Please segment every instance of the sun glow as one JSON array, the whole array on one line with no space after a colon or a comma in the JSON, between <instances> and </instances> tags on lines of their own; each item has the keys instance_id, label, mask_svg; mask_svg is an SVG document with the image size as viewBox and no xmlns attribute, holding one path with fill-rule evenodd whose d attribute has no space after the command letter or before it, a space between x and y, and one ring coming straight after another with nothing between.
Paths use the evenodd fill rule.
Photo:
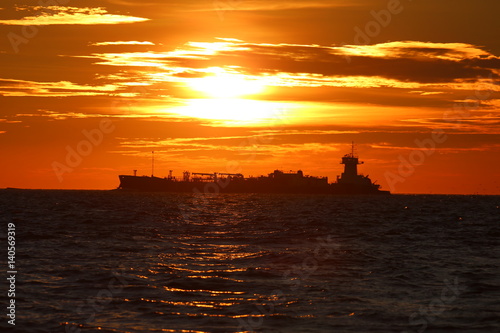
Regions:
<instances>
[{"instance_id":1,"label":"sun glow","mask_svg":"<svg viewBox=\"0 0 500 333\"><path fill-rule=\"evenodd\" d=\"M214 98L236 98L244 96L257 94L263 91L265 87L265 83L261 80L248 78L248 77L242 74L234 73L229 73L219 68L215 68L213 73L202 78L198 78L190 79L188 83L191 89L201 92L207 95L207 97Z\"/></svg>"},{"instance_id":2,"label":"sun glow","mask_svg":"<svg viewBox=\"0 0 500 333\"><path fill-rule=\"evenodd\" d=\"M190 117L220 121L225 125L244 124L253 124L265 122L274 117L279 107L276 103L270 103L249 98L249 96L258 94L264 91L266 84L264 80L252 77L236 72L234 68L211 67L203 70L204 77L198 78L190 78L184 81L190 89L200 93L199 98L189 99L188 104L175 111L179 114Z\"/></svg>"},{"instance_id":3,"label":"sun glow","mask_svg":"<svg viewBox=\"0 0 500 333\"><path fill-rule=\"evenodd\" d=\"M175 113L183 116L210 120L214 121L220 125L233 126L239 126L246 125L250 126L260 124L280 124L284 123L289 111L287 106L283 103L269 102L244 99L192 99L184 106L176 109Z\"/></svg>"}]
</instances>

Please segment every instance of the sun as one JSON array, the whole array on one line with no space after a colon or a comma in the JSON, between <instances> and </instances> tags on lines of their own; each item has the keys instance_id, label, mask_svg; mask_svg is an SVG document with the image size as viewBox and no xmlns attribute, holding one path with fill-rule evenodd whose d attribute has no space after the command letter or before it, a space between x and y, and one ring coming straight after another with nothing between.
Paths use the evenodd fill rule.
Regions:
<instances>
[{"instance_id":1,"label":"sun","mask_svg":"<svg viewBox=\"0 0 500 333\"><path fill-rule=\"evenodd\" d=\"M206 95L210 98L221 98L226 99L239 98L245 96L258 94L264 90L265 84L261 81L257 79L253 79L249 78L243 74L233 73L228 73L220 70L202 78L190 79L188 83L191 89L198 91Z\"/></svg>"}]
</instances>

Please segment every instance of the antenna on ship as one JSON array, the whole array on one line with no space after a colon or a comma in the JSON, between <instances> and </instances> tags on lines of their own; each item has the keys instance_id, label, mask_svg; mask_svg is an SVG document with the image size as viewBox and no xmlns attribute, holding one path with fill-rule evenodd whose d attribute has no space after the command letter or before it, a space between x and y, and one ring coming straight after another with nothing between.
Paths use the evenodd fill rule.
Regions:
<instances>
[{"instance_id":1,"label":"antenna on ship","mask_svg":"<svg viewBox=\"0 0 500 333\"><path fill-rule=\"evenodd\" d=\"M152 172L151 177L155 176L154 175L154 151L152 151Z\"/></svg>"}]
</instances>

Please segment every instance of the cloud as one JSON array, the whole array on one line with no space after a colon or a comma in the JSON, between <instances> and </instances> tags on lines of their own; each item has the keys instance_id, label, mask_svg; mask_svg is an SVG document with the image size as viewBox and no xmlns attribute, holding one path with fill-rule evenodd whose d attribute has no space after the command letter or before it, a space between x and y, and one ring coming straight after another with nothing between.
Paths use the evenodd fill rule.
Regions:
<instances>
[{"instance_id":1,"label":"cloud","mask_svg":"<svg viewBox=\"0 0 500 333\"><path fill-rule=\"evenodd\" d=\"M449 132L460 133L486 133L494 135L500 135L500 115L486 112L475 111L475 113L467 116L462 116L450 113L451 114L440 118L426 118L406 119L402 121L412 125L416 124L430 128L436 128L445 129Z\"/></svg>"},{"instance_id":2,"label":"cloud","mask_svg":"<svg viewBox=\"0 0 500 333\"><path fill-rule=\"evenodd\" d=\"M23 80L5 79L0 79L0 94L7 96L50 96L54 97L77 96L82 96L101 95L116 91L118 87L110 84L101 86L79 85L68 81L52 82L40 82Z\"/></svg>"},{"instance_id":3,"label":"cloud","mask_svg":"<svg viewBox=\"0 0 500 333\"><path fill-rule=\"evenodd\" d=\"M108 0L108 2L119 5L124 6L136 7L141 6L167 6L171 8L195 11L207 11L211 10L228 11L232 10L249 11L276 11L293 9L320 8L355 7L360 5L359 1L351 1L348 3L342 0L290 0L278 2L274 2L265 0L255 0L251 1L245 0L211 0L204 2L197 0L186 0L182 1L170 0L150 0L139 3L135 1L117 0Z\"/></svg>"},{"instance_id":4,"label":"cloud","mask_svg":"<svg viewBox=\"0 0 500 333\"><path fill-rule=\"evenodd\" d=\"M20 123L21 121L14 120L16 121L5 119L0 119L0 123L8 123L6 124Z\"/></svg>"},{"instance_id":5,"label":"cloud","mask_svg":"<svg viewBox=\"0 0 500 333\"><path fill-rule=\"evenodd\" d=\"M211 75L222 70L227 73L244 75L249 79L263 80L268 86L297 87L320 87L324 86L364 88L375 87L392 87L416 90L433 89L430 94L440 94L435 88L458 89L470 89L477 82L481 82L493 90L499 90L493 81L498 80L500 71L500 58L473 45L461 43L436 43L413 41L405 41L366 45L323 46L319 45L245 43L240 40L219 38L218 42L190 42L172 51L160 52L95 53L90 56L101 60L95 64L118 66L155 67L164 73L155 73L155 79L167 82L187 82L191 79Z\"/></svg>"},{"instance_id":6,"label":"cloud","mask_svg":"<svg viewBox=\"0 0 500 333\"><path fill-rule=\"evenodd\" d=\"M493 55L475 46L464 43L436 43L416 41L399 41L395 42L390 42L372 45L344 45L342 49L345 54L355 56L364 56L388 58L404 58L427 59L431 58L436 59L459 61L469 58L477 58L482 57L491 58L495 58Z\"/></svg>"},{"instance_id":7,"label":"cloud","mask_svg":"<svg viewBox=\"0 0 500 333\"><path fill-rule=\"evenodd\" d=\"M78 7L48 6L49 7L35 6L28 7L17 7L17 11L25 11L38 12L38 15L32 16L26 16L20 19L0 20L0 24L7 25L25 25L29 26L40 25L88 25L111 24L131 23L147 21L150 19L145 18L121 15L109 14L105 8L99 7L92 8L86 7L82 8Z\"/></svg>"},{"instance_id":8,"label":"cloud","mask_svg":"<svg viewBox=\"0 0 500 333\"><path fill-rule=\"evenodd\" d=\"M95 46L101 46L120 45L155 45L154 43L147 41L141 41L143 42L137 41L116 41L114 42L98 42L90 44L90 45Z\"/></svg>"},{"instance_id":9,"label":"cloud","mask_svg":"<svg viewBox=\"0 0 500 333\"><path fill-rule=\"evenodd\" d=\"M310 0L289 0L280 2L263 0L252 1L236 0L214 0L213 3L214 8L219 11L230 11L234 10L243 11L281 11L286 10L316 8L316 9L346 7L354 7L358 5L354 2L345 3L345 1L333 0L318 0L314 1Z\"/></svg>"},{"instance_id":10,"label":"cloud","mask_svg":"<svg viewBox=\"0 0 500 333\"><path fill-rule=\"evenodd\" d=\"M94 53L89 56L75 56L73 57L86 58L94 58L101 59L101 62L96 62L96 64L103 65L117 66L130 67L147 67L160 66L165 65L165 61L160 60L167 57L167 55L157 52L125 52L123 53Z\"/></svg>"},{"instance_id":11,"label":"cloud","mask_svg":"<svg viewBox=\"0 0 500 333\"><path fill-rule=\"evenodd\" d=\"M224 64L228 66L240 66L253 73L286 73L296 75L300 73L316 74L331 77L380 77L401 82L434 83L453 82L457 79L484 77L491 75L498 78L494 70L500 68L496 62L499 58L492 55L472 45L452 43L451 44L435 43L411 42L403 42L358 46L360 45L331 46L280 44L249 44L242 43L236 44L235 49L221 51L207 61L178 59L179 63L195 66L212 66Z\"/></svg>"}]
</instances>

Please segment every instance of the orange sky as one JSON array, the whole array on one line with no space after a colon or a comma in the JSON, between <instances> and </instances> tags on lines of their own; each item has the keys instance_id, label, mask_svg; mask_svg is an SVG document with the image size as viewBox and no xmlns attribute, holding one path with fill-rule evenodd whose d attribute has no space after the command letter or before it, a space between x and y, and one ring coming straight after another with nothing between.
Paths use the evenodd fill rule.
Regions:
<instances>
[{"instance_id":1,"label":"orange sky","mask_svg":"<svg viewBox=\"0 0 500 333\"><path fill-rule=\"evenodd\" d=\"M326 0L249 1L243 0L192 1L148 0L143 2L124 0L54 0L49 8L29 1L7 1L0 3L0 75L0 141L1 161L0 188L112 189L118 187L118 174L151 174L151 151L156 151L155 175L166 176L171 169L179 177L185 169L194 172L228 172L228 165L237 165L245 176L266 174L276 169L303 170L305 174L329 177L332 182L342 172L341 157L350 151L350 142L355 141L360 159L366 162L358 169L393 193L500 194L500 148L499 85L500 79L499 4L497 0L470 1Z\"/></svg>"}]
</instances>

